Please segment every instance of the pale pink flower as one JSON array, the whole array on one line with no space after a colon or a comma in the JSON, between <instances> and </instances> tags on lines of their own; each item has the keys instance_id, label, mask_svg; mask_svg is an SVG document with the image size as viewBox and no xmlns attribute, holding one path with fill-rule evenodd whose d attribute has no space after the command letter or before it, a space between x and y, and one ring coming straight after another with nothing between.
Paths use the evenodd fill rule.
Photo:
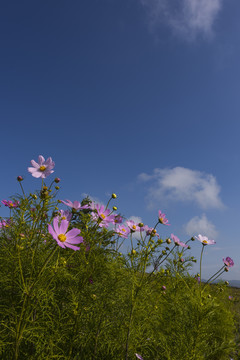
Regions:
<instances>
[{"instance_id":1,"label":"pale pink flower","mask_svg":"<svg viewBox=\"0 0 240 360\"><path fill-rule=\"evenodd\" d=\"M127 226L122 225L118 225L116 228L115 232L120 236L126 238L128 238L128 236L130 232L129 228L125 227Z\"/></svg>"},{"instance_id":2,"label":"pale pink flower","mask_svg":"<svg viewBox=\"0 0 240 360\"><path fill-rule=\"evenodd\" d=\"M164 225L170 225L168 222L168 218L167 220L166 215L159 210L158 215L159 222Z\"/></svg>"},{"instance_id":3,"label":"pale pink flower","mask_svg":"<svg viewBox=\"0 0 240 360\"><path fill-rule=\"evenodd\" d=\"M223 260L224 264L228 267L230 267L234 266L234 262L230 257L226 257L226 259L223 258Z\"/></svg>"},{"instance_id":4,"label":"pale pink flower","mask_svg":"<svg viewBox=\"0 0 240 360\"><path fill-rule=\"evenodd\" d=\"M39 155L38 160L38 164L35 160L31 160L31 165L34 167L28 167L28 171L32 174L33 177L38 178L45 178L55 171L51 169L53 169L55 165L55 164L52 160L52 159L50 156L45 162L45 158L41 155Z\"/></svg>"},{"instance_id":5,"label":"pale pink flower","mask_svg":"<svg viewBox=\"0 0 240 360\"><path fill-rule=\"evenodd\" d=\"M12 223L13 222L12 219L8 218L10 219L5 220L5 219L0 220L0 228L9 227Z\"/></svg>"},{"instance_id":6,"label":"pale pink flower","mask_svg":"<svg viewBox=\"0 0 240 360\"><path fill-rule=\"evenodd\" d=\"M59 211L59 215L57 215L60 222L61 219L61 221L64 220L70 221L72 217L72 213L70 211L66 210L67 211L61 210Z\"/></svg>"},{"instance_id":7,"label":"pale pink flower","mask_svg":"<svg viewBox=\"0 0 240 360\"><path fill-rule=\"evenodd\" d=\"M91 207L88 205L81 206L81 203L78 201L71 202L71 201L66 199L66 201L61 200L62 203L76 210L88 209Z\"/></svg>"},{"instance_id":8,"label":"pale pink flower","mask_svg":"<svg viewBox=\"0 0 240 360\"><path fill-rule=\"evenodd\" d=\"M110 223L114 224L115 216L116 215L110 215L110 209L105 209L104 205L94 204L95 210L96 211L91 213L92 217L92 219L98 223L99 227L108 227Z\"/></svg>"},{"instance_id":9,"label":"pale pink flower","mask_svg":"<svg viewBox=\"0 0 240 360\"><path fill-rule=\"evenodd\" d=\"M206 236L203 236L200 234L197 236L194 237L204 245L211 245L217 243L213 240L209 240Z\"/></svg>"},{"instance_id":10,"label":"pale pink flower","mask_svg":"<svg viewBox=\"0 0 240 360\"><path fill-rule=\"evenodd\" d=\"M144 228L140 228L136 222L132 220L127 220L129 221L126 221L127 226L128 226L131 231L131 232L142 231L144 230Z\"/></svg>"},{"instance_id":11,"label":"pale pink flower","mask_svg":"<svg viewBox=\"0 0 240 360\"><path fill-rule=\"evenodd\" d=\"M179 238L173 234L171 234L171 237L175 244L175 245L185 247L183 248L187 248L189 246L179 240Z\"/></svg>"},{"instance_id":12,"label":"pale pink flower","mask_svg":"<svg viewBox=\"0 0 240 360\"><path fill-rule=\"evenodd\" d=\"M78 244L83 242L83 238L81 236L77 236L81 233L80 229L74 228L69 231L66 230L68 230L69 222L66 220L62 220L60 224L59 223L58 217L53 218L53 228L49 223L48 227L48 231L57 242L60 247L64 248L68 247L76 251L80 249L79 247L72 245L74 244Z\"/></svg>"},{"instance_id":13,"label":"pale pink flower","mask_svg":"<svg viewBox=\"0 0 240 360\"><path fill-rule=\"evenodd\" d=\"M116 224L121 224L123 220L123 218L119 215L115 215L114 222Z\"/></svg>"},{"instance_id":14,"label":"pale pink flower","mask_svg":"<svg viewBox=\"0 0 240 360\"><path fill-rule=\"evenodd\" d=\"M149 225L145 225L144 228L145 232L146 230L146 235L156 236L159 237L159 234L155 231L157 230L153 228L148 226Z\"/></svg>"}]
</instances>

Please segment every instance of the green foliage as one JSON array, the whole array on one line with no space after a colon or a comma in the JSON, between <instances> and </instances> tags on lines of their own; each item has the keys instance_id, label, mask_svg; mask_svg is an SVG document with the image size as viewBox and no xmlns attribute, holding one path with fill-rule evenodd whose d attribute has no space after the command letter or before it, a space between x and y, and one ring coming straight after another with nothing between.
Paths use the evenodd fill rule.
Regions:
<instances>
[{"instance_id":1,"label":"green foliage","mask_svg":"<svg viewBox=\"0 0 240 360\"><path fill-rule=\"evenodd\" d=\"M228 298L228 288L224 285L215 286L200 284L187 273L193 259L184 255L184 262L179 261L184 254L176 247L167 250L165 243L154 238L154 234L139 240L135 249L132 244L128 255L120 255L118 244L119 238L113 230L108 230L93 222L89 210L73 211L73 215L69 228L79 228L84 239L79 251L59 247L48 231L48 225L56 215L58 203L55 199L56 193L42 186L40 191L28 196L18 196L20 207L11 210L9 226L2 226L0 237L0 358L4 360L30 359L39 360L47 359L82 360L101 359L105 360L120 359L124 360L136 358L135 353L140 354L146 360L177 360L181 359L196 360L223 360L237 355L235 338L236 328L236 318ZM84 204L89 204L89 199L84 199Z\"/></svg>"}]
</instances>

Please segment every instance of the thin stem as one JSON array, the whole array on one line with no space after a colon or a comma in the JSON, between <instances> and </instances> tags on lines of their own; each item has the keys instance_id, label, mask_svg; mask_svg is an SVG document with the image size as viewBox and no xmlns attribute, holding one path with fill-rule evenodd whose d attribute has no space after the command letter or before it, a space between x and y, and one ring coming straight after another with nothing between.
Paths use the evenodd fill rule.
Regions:
<instances>
[{"instance_id":1,"label":"thin stem","mask_svg":"<svg viewBox=\"0 0 240 360\"><path fill-rule=\"evenodd\" d=\"M202 245L202 247L200 259L200 285L201 283L202 275L201 277L202 273L202 259L204 247L206 245Z\"/></svg>"}]
</instances>

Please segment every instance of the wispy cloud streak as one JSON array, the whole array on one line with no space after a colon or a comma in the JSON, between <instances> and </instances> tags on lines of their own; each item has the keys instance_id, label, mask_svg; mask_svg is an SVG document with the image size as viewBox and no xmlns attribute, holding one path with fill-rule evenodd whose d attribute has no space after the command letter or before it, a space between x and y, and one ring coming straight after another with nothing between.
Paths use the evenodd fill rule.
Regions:
<instances>
[{"instance_id":1,"label":"wispy cloud streak","mask_svg":"<svg viewBox=\"0 0 240 360\"><path fill-rule=\"evenodd\" d=\"M194 41L197 35L202 35L208 38L213 36L213 25L222 7L222 0L140 0L141 4L146 8L151 30L156 30L160 24L164 24L170 27L174 34L184 38L185 40Z\"/></svg>"}]
</instances>

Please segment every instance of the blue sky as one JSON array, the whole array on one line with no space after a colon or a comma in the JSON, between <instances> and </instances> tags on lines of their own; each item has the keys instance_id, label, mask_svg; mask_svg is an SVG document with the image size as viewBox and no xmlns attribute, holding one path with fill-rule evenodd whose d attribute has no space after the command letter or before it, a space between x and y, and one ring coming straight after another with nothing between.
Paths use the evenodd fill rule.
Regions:
<instances>
[{"instance_id":1,"label":"blue sky","mask_svg":"<svg viewBox=\"0 0 240 360\"><path fill-rule=\"evenodd\" d=\"M119 194L116 203L120 212L127 217L139 217L150 226L155 225L158 209L166 213L172 226L158 229L162 237L174 232L183 242L193 235L200 233L216 240L217 244L207 248L204 264L204 278L211 274L221 266L223 257L230 256L235 260L235 265L224 279L240 279L240 243L239 234L240 212L239 198L240 158L240 110L239 93L240 87L239 0L213 0L141 0L23 1L10 0L2 4L0 19L0 47L1 51L0 84L1 150L2 157L1 198L4 199L19 191L15 176L23 174L25 190L33 191L40 186L40 180L32 178L26 171L31 159L37 160L38 155L51 156L56 164L54 175L62 178L60 199L81 200L84 193L105 203L112 192ZM200 255L201 245L196 242L192 255ZM6 209L1 207L2 215L6 216Z\"/></svg>"}]
</instances>

